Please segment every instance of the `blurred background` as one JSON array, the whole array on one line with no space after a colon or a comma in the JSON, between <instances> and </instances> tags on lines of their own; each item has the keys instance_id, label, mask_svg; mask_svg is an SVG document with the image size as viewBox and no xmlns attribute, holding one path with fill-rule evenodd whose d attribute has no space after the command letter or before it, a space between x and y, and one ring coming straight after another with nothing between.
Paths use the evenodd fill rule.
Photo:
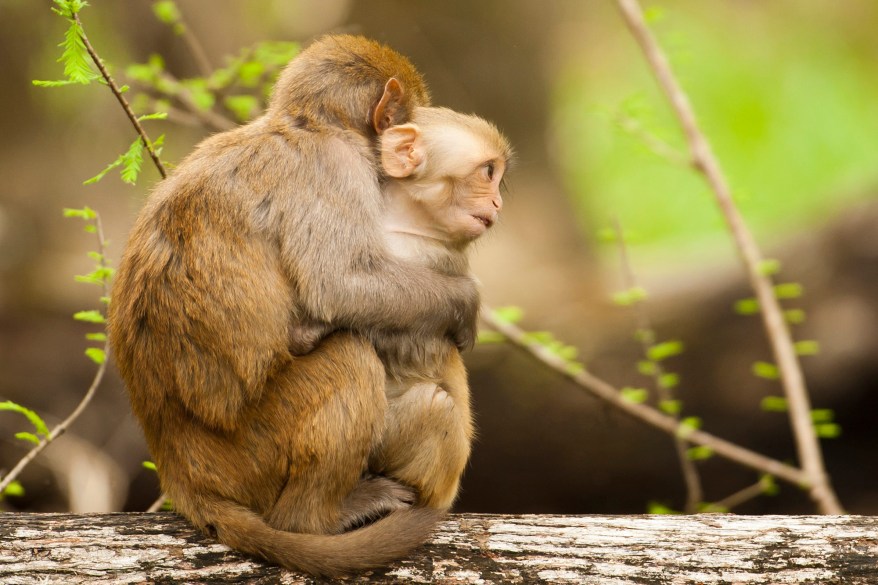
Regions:
<instances>
[{"instance_id":1,"label":"blurred background","mask_svg":"<svg viewBox=\"0 0 878 585\"><path fill-rule=\"evenodd\" d=\"M589 369L617 386L647 387L650 382L636 371L641 356L634 313L610 300L623 286L618 247L602 242L601 233L617 218L627 232L632 267L649 295L647 309L660 339L680 340L686 350L665 365L679 376L683 415L702 417L704 429L781 460L795 461L786 414L761 410L764 397L780 394L779 383L752 375L752 363L772 360L757 317L735 314L735 301L750 296L741 267L709 192L697 175L652 153L637 134L650 133L685 153L682 137L612 2L497 0L428 2L328 0L177 0L183 17L215 68L242 48L266 40L306 42L325 32L356 32L384 41L410 57L429 81L435 103L490 118L507 134L517 151L502 221L476 250L474 268L491 306L521 306L526 330L546 330L575 347ZM793 328L797 340L818 340L820 352L802 359L815 408L831 409L841 434L822 442L832 480L847 511L878 514L878 225L878 71L878 3L801 0L703 2L680 0L644 5L730 178L738 202L767 256L782 261L779 282L799 283L805 294L784 304L804 311L806 320ZM147 160L137 187L125 184L113 173L94 186L81 185L127 149L135 136L109 90L99 85L38 89L30 80L62 78L58 56L67 22L50 11L50 1L0 0L0 137L0 400L12 400L38 411L52 426L70 413L89 385L95 367L83 354L88 326L70 319L75 310L99 308L97 288L72 280L93 267L85 252L96 247L79 220L63 219L61 208L90 206L102 214L112 257L119 258L128 229L158 176ZM510 346L481 345L467 355L479 435L456 510L472 512L643 513L652 501L681 510L685 494L672 439L610 409ZM116 372L111 372L83 417L20 477L27 493L0 502L5 510L144 510L158 496L157 479L140 465L148 456ZM95 2L81 14L89 37L120 81L126 83L125 66L162 54L168 71L180 79L199 75L198 65L183 39L156 18L149 0ZM755 472L715 458L698 463L709 501L719 500L757 481ZM162 159L178 162L207 132L201 128L154 120L146 125L152 136L168 133ZM782 484L779 495L759 497L734 510L744 513L810 513L813 506L797 488ZM0 470L7 471L27 450L13 435L30 425L17 413L0 412Z\"/></svg>"}]
</instances>

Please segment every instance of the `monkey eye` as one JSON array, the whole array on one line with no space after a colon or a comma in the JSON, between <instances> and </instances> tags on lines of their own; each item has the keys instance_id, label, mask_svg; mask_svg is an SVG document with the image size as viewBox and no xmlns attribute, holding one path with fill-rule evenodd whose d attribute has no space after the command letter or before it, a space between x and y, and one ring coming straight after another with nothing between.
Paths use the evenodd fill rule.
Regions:
<instances>
[{"instance_id":1,"label":"monkey eye","mask_svg":"<svg viewBox=\"0 0 878 585\"><path fill-rule=\"evenodd\" d=\"M486 176L489 181L493 181L494 176L495 172L495 164L493 161L485 164L484 167Z\"/></svg>"}]
</instances>

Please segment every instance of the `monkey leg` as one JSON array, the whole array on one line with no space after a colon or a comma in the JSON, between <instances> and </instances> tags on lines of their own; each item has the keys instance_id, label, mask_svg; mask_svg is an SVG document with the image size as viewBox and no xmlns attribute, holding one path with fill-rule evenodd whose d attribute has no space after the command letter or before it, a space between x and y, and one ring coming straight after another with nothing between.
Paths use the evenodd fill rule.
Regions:
<instances>
[{"instance_id":1,"label":"monkey leg","mask_svg":"<svg viewBox=\"0 0 878 585\"><path fill-rule=\"evenodd\" d=\"M405 507L412 498L411 492L391 481L373 481L361 478L367 467L368 457L383 433L386 416L385 378L384 369L371 344L349 333L338 333L329 337L313 352L292 362L286 371L277 376L268 394L271 398L261 409L274 409L288 418L284 427L289 436L289 475L278 499L265 516L269 526L287 531L317 534L338 533L349 527L383 515L394 509Z\"/></svg>"},{"instance_id":2,"label":"monkey leg","mask_svg":"<svg viewBox=\"0 0 878 585\"><path fill-rule=\"evenodd\" d=\"M370 458L371 469L412 486L419 492L419 504L444 510L450 508L456 496L460 478L469 457L472 437L474 433L469 401L469 393L464 366L458 352L454 350L447 361L440 384L429 382L414 383L399 396L388 401L387 427L379 447Z\"/></svg>"}]
</instances>

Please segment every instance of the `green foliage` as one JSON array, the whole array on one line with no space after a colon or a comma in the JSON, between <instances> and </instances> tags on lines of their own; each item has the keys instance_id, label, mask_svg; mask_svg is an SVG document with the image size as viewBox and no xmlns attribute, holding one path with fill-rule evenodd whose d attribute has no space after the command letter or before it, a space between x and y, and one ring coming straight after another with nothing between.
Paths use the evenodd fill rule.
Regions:
<instances>
[{"instance_id":1,"label":"green foliage","mask_svg":"<svg viewBox=\"0 0 878 585\"><path fill-rule=\"evenodd\" d=\"M835 412L830 409L815 409L810 412L816 434L820 438L827 439L831 439L839 437L842 431L841 426L834 422Z\"/></svg>"},{"instance_id":2,"label":"green foliage","mask_svg":"<svg viewBox=\"0 0 878 585\"><path fill-rule=\"evenodd\" d=\"M498 332L490 330L482 330L478 332L477 343L482 344L497 344L506 342L506 337L502 334Z\"/></svg>"},{"instance_id":3,"label":"green foliage","mask_svg":"<svg viewBox=\"0 0 878 585\"><path fill-rule=\"evenodd\" d=\"M659 409L665 413L671 416L675 416L679 415L682 411L682 401L675 399L671 399L669 400L663 400L659 402Z\"/></svg>"},{"instance_id":4,"label":"green foliage","mask_svg":"<svg viewBox=\"0 0 878 585\"><path fill-rule=\"evenodd\" d=\"M99 365L104 363L106 358L105 350L93 347L89 347L84 351L85 355L91 359L95 363Z\"/></svg>"},{"instance_id":5,"label":"green foliage","mask_svg":"<svg viewBox=\"0 0 878 585\"><path fill-rule=\"evenodd\" d=\"M154 462L150 461L142 461L142 466L146 469L153 471L157 473L157 468Z\"/></svg>"},{"instance_id":6,"label":"green foliage","mask_svg":"<svg viewBox=\"0 0 878 585\"><path fill-rule=\"evenodd\" d=\"M810 228L847 203L875 192L867 187L878 179L878 150L873 147L878 132L878 110L874 107L873 62L864 57L863 47L850 41L843 27L826 25L809 8L773 6L738 19L735 5L698 4L691 9L668 10L656 29L662 42L727 173L742 210L759 239ZM672 165L648 152L639 136L620 131L596 110L619 112L680 151L687 151L677 123L626 34L608 39L604 54L613 57L586 61L574 54L560 71L555 89L555 125L560 135L559 151L567 176L579 194L577 206L584 226L617 214L628 228L639 232L652 257L679 260L682 250L713 250L726 245L725 226L703 181L688 170ZM740 44L754 25L769 32L757 43ZM877 12L870 6L868 19Z\"/></svg>"},{"instance_id":7,"label":"green foliage","mask_svg":"<svg viewBox=\"0 0 878 585\"><path fill-rule=\"evenodd\" d=\"M689 460L696 461L706 460L714 456L714 452L713 449L707 446L694 446L686 450L686 456Z\"/></svg>"},{"instance_id":8,"label":"green foliage","mask_svg":"<svg viewBox=\"0 0 878 585\"><path fill-rule=\"evenodd\" d=\"M256 97L248 95L235 95L224 98L223 103L235 116L238 121L244 122L252 118L258 112L260 105L259 101Z\"/></svg>"},{"instance_id":9,"label":"green foliage","mask_svg":"<svg viewBox=\"0 0 878 585\"><path fill-rule=\"evenodd\" d=\"M92 323L100 323L102 324L106 322L105 317L99 311L95 310L83 310L85 311L80 311L74 314L73 317L75 320Z\"/></svg>"},{"instance_id":10,"label":"green foliage","mask_svg":"<svg viewBox=\"0 0 878 585\"><path fill-rule=\"evenodd\" d=\"M509 306L505 307L500 307L493 310L492 316L497 320L504 323L513 324L517 323L523 319L524 311L520 307L514 306Z\"/></svg>"},{"instance_id":11,"label":"green foliage","mask_svg":"<svg viewBox=\"0 0 878 585\"><path fill-rule=\"evenodd\" d=\"M788 411L788 402L786 398L778 396L765 396L760 403L760 408L766 412L784 412Z\"/></svg>"},{"instance_id":12,"label":"green foliage","mask_svg":"<svg viewBox=\"0 0 878 585\"><path fill-rule=\"evenodd\" d=\"M679 375L675 373L665 373L658 377L657 383L660 387L664 389L671 389L675 387L679 384Z\"/></svg>"},{"instance_id":13,"label":"green foliage","mask_svg":"<svg viewBox=\"0 0 878 585\"><path fill-rule=\"evenodd\" d=\"M658 368L656 363L652 361L646 360L641 360L637 362L637 368L639 373L646 376L654 376L658 372Z\"/></svg>"},{"instance_id":14,"label":"green foliage","mask_svg":"<svg viewBox=\"0 0 878 585\"><path fill-rule=\"evenodd\" d=\"M701 428L702 424L702 420L698 417L691 416L693 417L687 417L681 420L677 430L677 436L682 439L685 439L690 436L693 431Z\"/></svg>"},{"instance_id":15,"label":"green foliage","mask_svg":"<svg viewBox=\"0 0 878 585\"><path fill-rule=\"evenodd\" d=\"M612 299L615 304L621 306L630 306L643 301L648 297L647 291L642 287L636 286L627 290L618 292L619 293L614 294Z\"/></svg>"},{"instance_id":16,"label":"green foliage","mask_svg":"<svg viewBox=\"0 0 878 585\"><path fill-rule=\"evenodd\" d=\"M771 276L775 275L780 272L781 266L781 262L775 259L765 259L760 262L757 268L760 273L765 276Z\"/></svg>"},{"instance_id":17,"label":"green foliage","mask_svg":"<svg viewBox=\"0 0 878 585\"><path fill-rule=\"evenodd\" d=\"M790 309L784 311L784 317L787 323L791 325L796 325L800 324L804 322L806 318L806 314L804 310L798 309Z\"/></svg>"},{"instance_id":18,"label":"green foliage","mask_svg":"<svg viewBox=\"0 0 878 585\"><path fill-rule=\"evenodd\" d=\"M745 316L757 314L760 310L760 306L758 300L754 298L747 298L736 301L734 308L735 312Z\"/></svg>"},{"instance_id":19,"label":"green foliage","mask_svg":"<svg viewBox=\"0 0 878 585\"><path fill-rule=\"evenodd\" d=\"M781 300L795 299L801 297L803 293L803 288L801 284L797 283L782 283L784 284L779 284L774 287L774 293L777 298Z\"/></svg>"},{"instance_id":20,"label":"green foliage","mask_svg":"<svg viewBox=\"0 0 878 585\"><path fill-rule=\"evenodd\" d=\"M57 61L63 63L65 79L56 81L47 81L33 80L34 85L44 87L54 87L72 84L87 84L100 77L92 68L91 58L82 39L84 35L80 24L74 19L74 15L89 4L82 0L54 0L57 7L51 9L69 21L69 26L65 34L65 39L59 46L63 48L62 56Z\"/></svg>"},{"instance_id":21,"label":"green foliage","mask_svg":"<svg viewBox=\"0 0 878 585\"><path fill-rule=\"evenodd\" d=\"M698 509L699 513L721 514L725 514L730 512L729 508L724 506L713 503L703 502L698 504Z\"/></svg>"},{"instance_id":22,"label":"green foliage","mask_svg":"<svg viewBox=\"0 0 878 585\"><path fill-rule=\"evenodd\" d=\"M762 493L765 495L774 496L776 495L781 491L775 479L772 475L767 474L763 474L760 478L759 482L760 482L762 489Z\"/></svg>"},{"instance_id":23,"label":"green foliage","mask_svg":"<svg viewBox=\"0 0 878 585\"><path fill-rule=\"evenodd\" d=\"M794 347L796 354L802 356L812 356L818 354L820 349L819 342L812 340L804 340L795 342Z\"/></svg>"},{"instance_id":24,"label":"green foliage","mask_svg":"<svg viewBox=\"0 0 878 585\"><path fill-rule=\"evenodd\" d=\"M684 346L681 341L671 340L652 345L647 351L647 355L648 359L654 362L658 362L680 354L684 351Z\"/></svg>"},{"instance_id":25,"label":"green foliage","mask_svg":"<svg viewBox=\"0 0 878 585\"><path fill-rule=\"evenodd\" d=\"M175 2L171 0L162 0L154 2L152 8L155 15L159 20L165 24L170 25L175 34L182 35L185 31L185 26L182 21L181 14Z\"/></svg>"},{"instance_id":26,"label":"green foliage","mask_svg":"<svg viewBox=\"0 0 878 585\"><path fill-rule=\"evenodd\" d=\"M0 402L0 411L7 411L16 412L25 416L32 425L38 434L48 438L49 434L49 431L47 426L41 417L34 411L11 401L6 401L4 402Z\"/></svg>"},{"instance_id":27,"label":"green foliage","mask_svg":"<svg viewBox=\"0 0 878 585\"><path fill-rule=\"evenodd\" d=\"M761 361L757 361L752 366L752 373L758 377L769 380L775 380L779 379L780 375L778 367L772 363Z\"/></svg>"},{"instance_id":28,"label":"green foliage","mask_svg":"<svg viewBox=\"0 0 878 585\"><path fill-rule=\"evenodd\" d=\"M649 394L645 389L639 388L625 387L620 390L621 398L627 402L639 404L647 401Z\"/></svg>"},{"instance_id":29,"label":"green foliage","mask_svg":"<svg viewBox=\"0 0 878 585\"><path fill-rule=\"evenodd\" d=\"M647 507L647 514L666 515L676 515L681 514L681 512L673 509L661 503L653 501L649 501Z\"/></svg>"},{"instance_id":30,"label":"green foliage","mask_svg":"<svg viewBox=\"0 0 878 585\"><path fill-rule=\"evenodd\" d=\"M23 485L18 481L12 481L5 487L2 494L0 494L0 500L4 500L7 496L20 497L25 495L25 491Z\"/></svg>"},{"instance_id":31,"label":"green foliage","mask_svg":"<svg viewBox=\"0 0 878 585\"><path fill-rule=\"evenodd\" d=\"M142 140L139 136L132 142L127 151L123 153L98 174L84 182L85 185L92 184L102 180L107 173L116 168L121 167L120 176L123 182L133 185L137 183L136 182L142 167L144 148ZM167 115L160 113L141 117L144 119L161 119ZM160 147L163 143L164 135L161 135L153 144L154 147ZM157 153L162 151L158 148Z\"/></svg>"}]
</instances>

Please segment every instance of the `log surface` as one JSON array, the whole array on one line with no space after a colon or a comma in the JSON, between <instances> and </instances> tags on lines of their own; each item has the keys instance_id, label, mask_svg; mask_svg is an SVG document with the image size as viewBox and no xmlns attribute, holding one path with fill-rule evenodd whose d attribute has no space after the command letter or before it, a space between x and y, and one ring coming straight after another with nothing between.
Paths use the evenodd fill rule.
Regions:
<instances>
[{"instance_id":1,"label":"log surface","mask_svg":"<svg viewBox=\"0 0 878 585\"><path fill-rule=\"evenodd\" d=\"M655 584L878 584L878 518L858 516L746 516L724 515L666 516L513 516L456 514L439 526L430 542L406 560L389 567L342 580L349 583L524 583L576 583L602 585ZM11 585L101 583L331 583L283 570L238 554L202 535L184 520L171 513L129 513L84 515L62 514L0 513L0 583Z\"/></svg>"}]
</instances>

